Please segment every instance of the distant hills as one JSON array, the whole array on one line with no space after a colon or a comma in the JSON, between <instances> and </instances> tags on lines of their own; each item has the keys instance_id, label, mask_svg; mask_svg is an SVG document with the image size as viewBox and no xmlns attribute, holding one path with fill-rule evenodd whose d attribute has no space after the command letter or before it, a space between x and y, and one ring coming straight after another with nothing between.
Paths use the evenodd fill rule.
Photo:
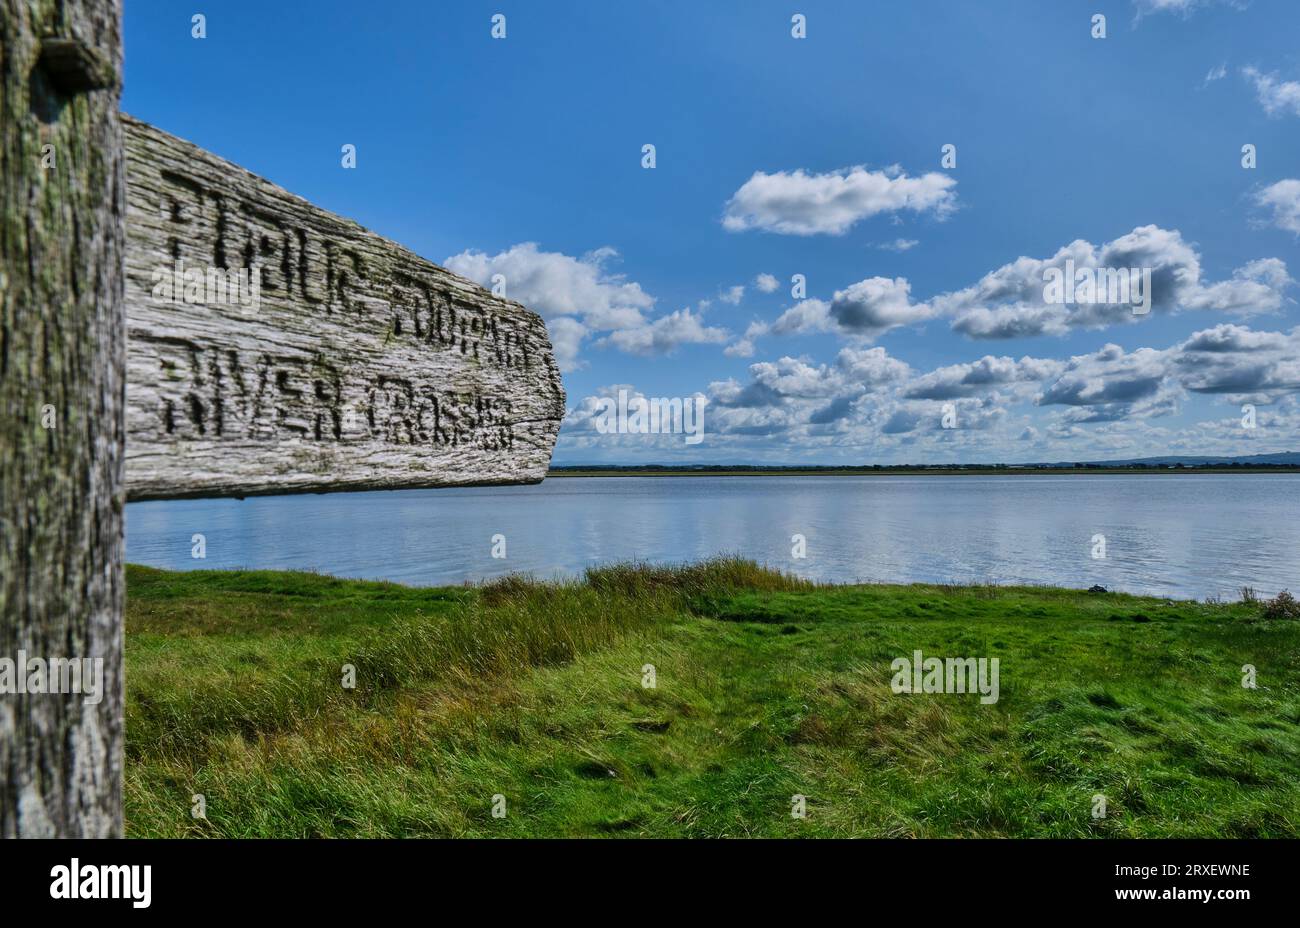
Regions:
<instances>
[{"instance_id":1,"label":"distant hills","mask_svg":"<svg viewBox=\"0 0 1300 928\"><path fill-rule=\"evenodd\" d=\"M1181 465L1185 467L1208 466L1300 466L1300 452L1289 451L1243 456L1160 456L1103 461L1083 462L1089 466L1098 466L1131 467L1135 466L1174 467ZM1075 462L1059 462L1055 464L1033 466L1068 467L1073 466Z\"/></svg>"}]
</instances>

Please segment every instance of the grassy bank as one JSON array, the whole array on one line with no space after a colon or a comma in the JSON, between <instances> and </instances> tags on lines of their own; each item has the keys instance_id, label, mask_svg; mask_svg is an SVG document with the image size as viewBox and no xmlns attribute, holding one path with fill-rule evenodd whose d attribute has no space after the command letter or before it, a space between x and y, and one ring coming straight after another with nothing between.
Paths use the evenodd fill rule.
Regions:
<instances>
[{"instance_id":1,"label":"grassy bank","mask_svg":"<svg viewBox=\"0 0 1300 928\"><path fill-rule=\"evenodd\" d=\"M295 573L127 571L127 832L134 836L1300 836L1300 622L1263 619L1258 604L1200 604L1053 589L913 586L816 587L739 561L718 561L681 569L607 568L568 585L509 580L474 589L421 589ZM1000 658L1000 699L983 706L975 695L892 693L890 662L917 649L934 656ZM1241 687L1243 664L1258 668L1258 689ZM807 796L807 818L791 818L792 795ZM207 820L191 817L191 795L205 796ZM1107 796L1107 818L1093 819L1093 795ZM355 667L356 688L342 686L344 664ZM491 815L495 794L505 796L505 818ZM642 686L646 664L654 666L656 687Z\"/></svg>"}]
</instances>

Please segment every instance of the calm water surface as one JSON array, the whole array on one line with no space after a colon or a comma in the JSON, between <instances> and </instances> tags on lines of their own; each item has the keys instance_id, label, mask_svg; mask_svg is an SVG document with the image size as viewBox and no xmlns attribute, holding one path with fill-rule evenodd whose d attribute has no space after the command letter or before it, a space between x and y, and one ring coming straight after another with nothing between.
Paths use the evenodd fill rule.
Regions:
<instances>
[{"instance_id":1,"label":"calm water surface","mask_svg":"<svg viewBox=\"0 0 1300 928\"><path fill-rule=\"evenodd\" d=\"M1098 582L1110 589L1175 597L1235 596L1243 585L1271 596L1284 587L1300 593L1300 475L739 477L552 478L537 486L138 503L127 507L127 553L129 561L173 569L220 568L309 569L340 576L433 585L457 584L517 571L545 577L578 574L588 565L631 559L673 563L733 552L819 580L846 582L973 582L1049 584L1083 588ZM791 535L807 537L807 559L791 559ZM206 536L207 559L191 557L191 535ZM507 558L491 557L493 534L505 535ZM1091 557L1096 533L1106 536L1106 560Z\"/></svg>"}]
</instances>

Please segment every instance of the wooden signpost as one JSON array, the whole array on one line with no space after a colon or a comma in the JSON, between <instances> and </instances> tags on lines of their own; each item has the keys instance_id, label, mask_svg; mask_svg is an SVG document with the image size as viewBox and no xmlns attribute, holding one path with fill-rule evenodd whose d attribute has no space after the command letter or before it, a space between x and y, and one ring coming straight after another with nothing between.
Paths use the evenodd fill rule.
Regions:
<instances>
[{"instance_id":1,"label":"wooden signpost","mask_svg":"<svg viewBox=\"0 0 1300 928\"><path fill-rule=\"evenodd\" d=\"M121 833L123 506L125 500L538 482L544 477L564 412L564 393L544 324L537 315L183 140L120 114L120 8L117 0L33 0L5 7L0 43L4 159L0 160L0 412L0 658L102 658L106 684L95 705L78 693L0 693L0 836L115 836Z\"/></svg>"},{"instance_id":2,"label":"wooden signpost","mask_svg":"<svg viewBox=\"0 0 1300 928\"><path fill-rule=\"evenodd\" d=\"M181 139L124 116L127 182L126 310L128 335L126 482L128 499L537 482L545 476L564 410L564 394L544 324L540 317L389 242Z\"/></svg>"}]
</instances>

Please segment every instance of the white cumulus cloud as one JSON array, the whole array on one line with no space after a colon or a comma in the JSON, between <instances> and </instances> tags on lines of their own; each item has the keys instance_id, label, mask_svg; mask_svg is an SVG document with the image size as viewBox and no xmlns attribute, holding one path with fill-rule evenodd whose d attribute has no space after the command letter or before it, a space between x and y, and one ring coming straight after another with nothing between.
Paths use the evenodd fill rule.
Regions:
<instances>
[{"instance_id":1,"label":"white cumulus cloud","mask_svg":"<svg viewBox=\"0 0 1300 928\"><path fill-rule=\"evenodd\" d=\"M848 169L818 174L799 170L771 173L757 172L739 188L725 206L723 226L730 231L758 230L804 236L820 234L841 235L861 220L883 213L895 213L904 210L944 217L955 208L955 179L946 174L932 172L913 178L896 167L873 171L857 166Z\"/></svg>"},{"instance_id":2,"label":"white cumulus cloud","mask_svg":"<svg viewBox=\"0 0 1300 928\"><path fill-rule=\"evenodd\" d=\"M1241 72L1254 84L1258 101L1269 116L1278 117L1289 114L1300 116L1300 81L1278 79L1277 74L1265 74L1253 67L1244 67Z\"/></svg>"},{"instance_id":3,"label":"white cumulus cloud","mask_svg":"<svg viewBox=\"0 0 1300 928\"><path fill-rule=\"evenodd\" d=\"M688 307L643 324L612 332L600 340L630 354L645 356L668 354L685 344L720 344L729 340L732 336L726 329L705 326L700 315L692 312Z\"/></svg>"},{"instance_id":4,"label":"white cumulus cloud","mask_svg":"<svg viewBox=\"0 0 1300 928\"><path fill-rule=\"evenodd\" d=\"M932 308L925 303L914 303L910 298L910 283L904 278L871 277L835 292L830 302L814 299L802 301L782 314L772 325L771 331L776 334L804 334L818 332L833 332L872 340L897 327L923 322L935 315Z\"/></svg>"},{"instance_id":5,"label":"white cumulus cloud","mask_svg":"<svg viewBox=\"0 0 1300 928\"><path fill-rule=\"evenodd\" d=\"M637 329L647 324L643 313L653 308L655 300L638 284L611 270L609 266L617 257L615 249L604 247L577 258L562 253L542 251L535 242L523 242L494 255L472 249L447 258L444 264L450 270L490 288L496 274L504 278L506 296L537 312L546 320L562 370L572 370L579 366L578 355L581 343L589 333L619 329Z\"/></svg>"},{"instance_id":6,"label":"white cumulus cloud","mask_svg":"<svg viewBox=\"0 0 1300 928\"><path fill-rule=\"evenodd\" d=\"M1272 223L1277 227L1300 235L1300 179L1283 179L1259 191L1255 197L1257 205L1272 211Z\"/></svg>"}]
</instances>

